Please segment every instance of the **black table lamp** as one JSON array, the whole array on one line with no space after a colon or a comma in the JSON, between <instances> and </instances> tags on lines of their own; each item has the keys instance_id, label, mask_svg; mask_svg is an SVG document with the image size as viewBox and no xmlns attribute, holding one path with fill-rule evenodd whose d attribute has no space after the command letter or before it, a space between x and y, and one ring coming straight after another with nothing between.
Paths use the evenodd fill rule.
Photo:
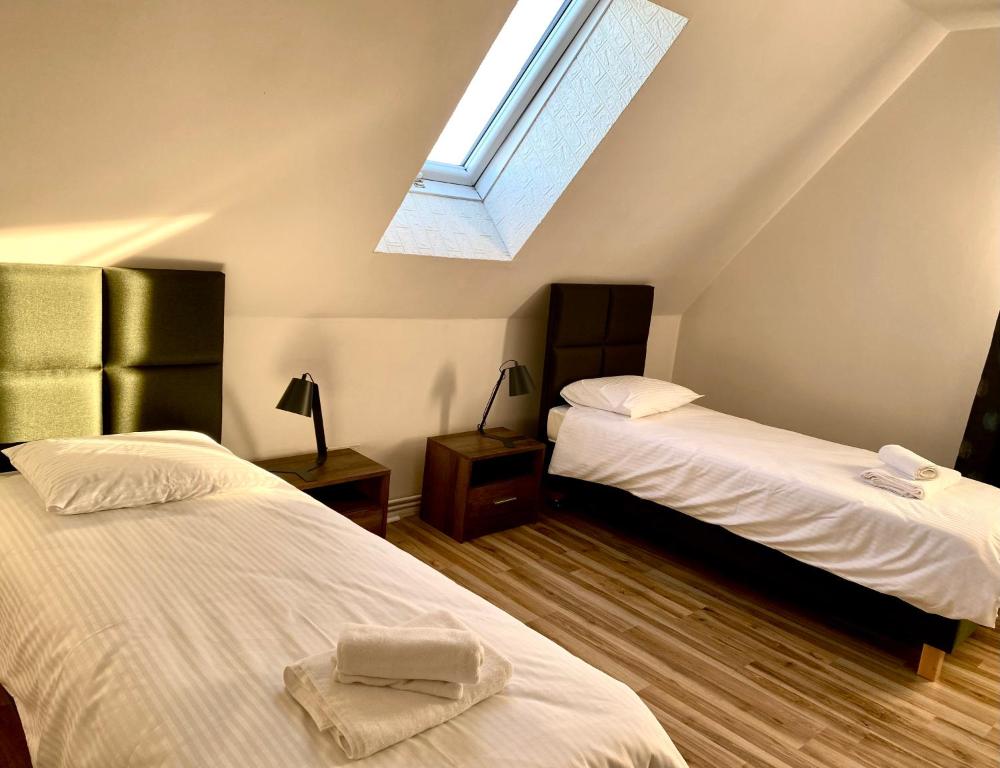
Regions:
<instances>
[{"instance_id":1,"label":"black table lamp","mask_svg":"<svg viewBox=\"0 0 1000 768\"><path fill-rule=\"evenodd\" d=\"M499 369L499 375L483 414L482 419L477 429L481 435L501 441L505 447L513 447L513 440L509 438L504 438L488 434L485 430L486 421L499 389L505 377L508 377L508 392L510 396L519 396L531 393L534 388L534 383L526 366L520 364L515 360L506 360Z\"/></svg>"},{"instance_id":2,"label":"black table lamp","mask_svg":"<svg viewBox=\"0 0 1000 768\"><path fill-rule=\"evenodd\" d=\"M311 467L300 470L288 470L288 472L296 474L304 480L310 480L309 473L323 465L327 458L327 450L319 390L318 386L309 373L305 373L299 378L292 378L276 407L282 410L308 417L312 416L314 425L317 448L317 455L316 464Z\"/></svg>"}]
</instances>

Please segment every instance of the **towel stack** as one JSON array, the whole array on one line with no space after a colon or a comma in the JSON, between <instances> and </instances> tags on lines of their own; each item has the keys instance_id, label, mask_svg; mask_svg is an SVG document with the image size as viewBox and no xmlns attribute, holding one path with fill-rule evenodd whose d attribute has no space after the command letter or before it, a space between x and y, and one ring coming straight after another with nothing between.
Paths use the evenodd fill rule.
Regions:
<instances>
[{"instance_id":1,"label":"towel stack","mask_svg":"<svg viewBox=\"0 0 1000 768\"><path fill-rule=\"evenodd\" d=\"M874 486L907 498L922 500L931 494L949 487L958 482L963 476L956 470L939 466L899 445L886 445L879 450L878 456L884 462L884 466L866 470L861 475L862 479Z\"/></svg>"},{"instance_id":2,"label":"towel stack","mask_svg":"<svg viewBox=\"0 0 1000 768\"><path fill-rule=\"evenodd\" d=\"M469 630L437 626L412 626L386 627L371 625L349 624L341 632L333 668L336 681L347 684L361 684L413 691L455 700L462 698L466 685L478 683L485 653L480 639Z\"/></svg>"},{"instance_id":3,"label":"towel stack","mask_svg":"<svg viewBox=\"0 0 1000 768\"><path fill-rule=\"evenodd\" d=\"M451 614L438 610L396 627L350 624L343 627L336 650L313 655L284 669L285 688L308 713L321 731L329 731L350 759L362 758L448 720L504 688L512 673L510 662L492 649Z\"/></svg>"}]
</instances>

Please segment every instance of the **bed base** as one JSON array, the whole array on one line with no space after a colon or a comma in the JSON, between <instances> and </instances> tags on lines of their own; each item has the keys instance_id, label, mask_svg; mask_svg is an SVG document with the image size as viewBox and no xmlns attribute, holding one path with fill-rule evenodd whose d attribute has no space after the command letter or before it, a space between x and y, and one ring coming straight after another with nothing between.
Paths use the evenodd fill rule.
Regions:
<instances>
[{"instance_id":1,"label":"bed base","mask_svg":"<svg viewBox=\"0 0 1000 768\"><path fill-rule=\"evenodd\" d=\"M923 648L917 668L918 675L934 681L940 674L944 659L977 626L971 622L951 620L921 611L898 599L870 590L712 525L618 490L595 484L549 476L547 484L553 491L570 493L574 508L614 509L616 525L633 516L632 524L659 529L651 532L680 554L689 553L697 562L733 572L740 581L765 584L770 594L804 598L803 606L820 606L825 616L881 638L895 638L911 650ZM602 284L552 284L550 288L543 374L539 402L538 438L545 442L548 409L565 403L560 394L564 386L580 379L626 374L643 375L653 303L653 287L646 285Z\"/></svg>"},{"instance_id":2,"label":"bed base","mask_svg":"<svg viewBox=\"0 0 1000 768\"><path fill-rule=\"evenodd\" d=\"M942 670L945 658L947 656L946 652L925 643L922 647L921 654L918 662L917 673L919 676L931 681L938 681Z\"/></svg>"},{"instance_id":3,"label":"bed base","mask_svg":"<svg viewBox=\"0 0 1000 768\"><path fill-rule=\"evenodd\" d=\"M820 612L824 620L877 640L883 645L887 639L903 654L922 648L915 673L932 682L939 678L945 659L977 626L974 622L949 619L922 611L895 597L889 596L848 581L826 571L800 562L778 551L736 535L721 527L701 521L650 501L640 499L624 491L594 483L547 475L546 482L549 492L567 506L583 511L657 543L679 556L710 567L753 588L765 588L769 596Z\"/></svg>"}]
</instances>

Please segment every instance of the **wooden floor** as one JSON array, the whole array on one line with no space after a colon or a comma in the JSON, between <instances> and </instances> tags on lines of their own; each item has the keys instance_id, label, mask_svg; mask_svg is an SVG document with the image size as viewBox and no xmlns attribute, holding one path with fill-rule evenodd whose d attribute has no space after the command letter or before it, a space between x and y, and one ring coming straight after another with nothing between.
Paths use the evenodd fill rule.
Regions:
<instances>
[{"instance_id":1,"label":"wooden floor","mask_svg":"<svg viewBox=\"0 0 1000 768\"><path fill-rule=\"evenodd\" d=\"M907 659L853 633L838 631L820 617L807 616L799 607L783 605L690 564L680 564L651 543L613 531L592 520L569 513L549 513L536 523L459 545L413 517L389 526L390 540L637 691L664 725L692 768L736 768L740 766L905 768L909 766L996 768L1000 765L1000 633L981 629L948 659L940 683L931 683L914 676L915 652ZM0 693L0 768L29 768L12 702Z\"/></svg>"},{"instance_id":2,"label":"wooden floor","mask_svg":"<svg viewBox=\"0 0 1000 768\"><path fill-rule=\"evenodd\" d=\"M655 546L573 513L549 513L538 523L459 544L413 517L390 525L388 539L640 693L693 768L736 768L740 766L904 768L908 766L1000 767L1000 632L981 629L947 660L941 680L934 684L915 676L916 648L904 659L901 651L838 629L794 606L783 605L690 563L680 564Z\"/></svg>"}]
</instances>

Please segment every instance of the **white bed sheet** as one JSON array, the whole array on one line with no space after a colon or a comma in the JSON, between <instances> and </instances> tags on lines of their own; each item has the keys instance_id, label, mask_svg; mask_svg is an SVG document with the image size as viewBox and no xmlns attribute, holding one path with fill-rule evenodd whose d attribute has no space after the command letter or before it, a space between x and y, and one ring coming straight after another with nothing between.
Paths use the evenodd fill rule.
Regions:
<instances>
[{"instance_id":1,"label":"white bed sheet","mask_svg":"<svg viewBox=\"0 0 1000 768\"><path fill-rule=\"evenodd\" d=\"M571 408L562 421L549 472L613 486L731 531L864 586L900 598L924 611L955 619L968 619L986 626L995 626L1000 602L1000 489L964 478L956 485L921 501L905 499L866 484L859 477L861 470L881 464L875 453L755 423L695 405L687 405L673 411L636 420L589 408Z\"/></svg>"},{"instance_id":2,"label":"white bed sheet","mask_svg":"<svg viewBox=\"0 0 1000 768\"><path fill-rule=\"evenodd\" d=\"M556 442L558 437L559 432L566 415L570 408L569 404L560 406L556 406L550 409L547 415L547 436L549 441Z\"/></svg>"},{"instance_id":3,"label":"white bed sheet","mask_svg":"<svg viewBox=\"0 0 1000 768\"><path fill-rule=\"evenodd\" d=\"M515 675L505 690L455 719L354 764L361 766L545 766L682 768L683 759L646 706L628 689L429 567L284 484L147 507L66 517L46 513L39 499L20 475L0 475L0 681L17 701L35 768L133 766L240 768L324 768L349 762L331 738L316 731L307 714L283 691L282 670L287 663L332 647L344 622L398 623L433 608L451 610L512 660Z\"/></svg>"}]
</instances>

